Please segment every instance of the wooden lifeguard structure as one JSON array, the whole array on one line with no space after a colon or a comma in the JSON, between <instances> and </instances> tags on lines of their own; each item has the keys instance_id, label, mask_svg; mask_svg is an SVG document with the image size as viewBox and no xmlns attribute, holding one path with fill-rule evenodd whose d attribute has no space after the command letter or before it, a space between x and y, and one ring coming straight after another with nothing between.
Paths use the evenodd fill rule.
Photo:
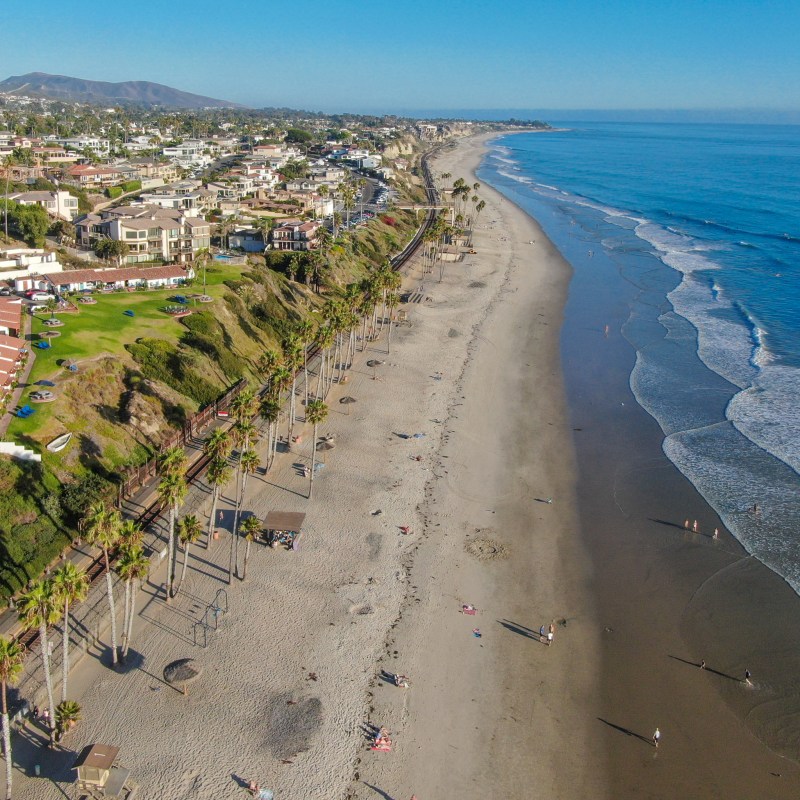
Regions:
<instances>
[{"instance_id":1,"label":"wooden lifeguard structure","mask_svg":"<svg viewBox=\"0 0 800 800\"><path fill-rule=\"evenodd\" d=\"M132 800L138 786L129 781L130 771L116 764L116 759L119 752L118 747L98 743L84 747L74 765L78 773L76 784L82 798L120 798L120 800Z\"/></svg>"}]
</instances>

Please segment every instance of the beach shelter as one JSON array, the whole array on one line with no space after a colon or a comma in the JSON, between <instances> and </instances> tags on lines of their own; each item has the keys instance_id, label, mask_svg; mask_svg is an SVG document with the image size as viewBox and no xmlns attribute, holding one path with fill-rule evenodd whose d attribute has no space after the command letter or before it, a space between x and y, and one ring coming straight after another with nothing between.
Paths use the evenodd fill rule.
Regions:
<instances>
[{"instance_id":1,"label":"beach shelter","mask_svg":"<svg viewBox=\"0 0 800 800\"><path fill-rule=\"evenodd\" d=\"M173 686L180 687L183 694L187 694L187 685L197 679L202 673L202 666L194 660L189 658L184 658L172 662L165 667L163 672L164 680L169 684Z\"/></svg>"},{"instance_id":2,"label":"beach shelter","mask_svg":"<svg viewBox=\"0 0 800 800\"><path fill-rule=\"evenodd\" d=\"M78 364L76 360L70 359L66 359L62 362L62 366L66 369L72 372L78 372Z\"/></svg>"},{"instance_id":3,"label":"beach shelter","mask_svg":"<svg viewBox=\"0 0 800 800\"><path fill-rule=\"evenodd\" d=\"M288 540L292 543L292 549L296 549L295 545L302 532L302 527L306 514L301 512L269 511L264 521L264 525L267 541L271 543Z\"/></svg>"},{"instance_id":4,"label":"beach shelter","mask_svg":"<svg viewBox=\"0 0 800 800\"><path fill-rule=\"evenodd\" d=\"M119 748L114 746L96 743L85 747L79 755L73 766L77 771L77 786L80 791L85 792L91 797L105 797L130 798L135 792L137 787L129 779L130 771L115 764Z\"/></svg>"}]
</instances>

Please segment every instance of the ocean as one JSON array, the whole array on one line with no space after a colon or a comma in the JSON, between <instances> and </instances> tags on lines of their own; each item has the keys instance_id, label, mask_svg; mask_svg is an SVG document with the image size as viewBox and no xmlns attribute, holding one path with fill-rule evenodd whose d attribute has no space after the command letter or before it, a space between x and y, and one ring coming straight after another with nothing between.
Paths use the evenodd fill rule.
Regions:
<instances>
[{"instance_id":1,"label":"ocean","mask_svg":"<svg viewBox=\"0 0 800 800\"><path fill-rule=\"evenodd\" d=\"M664 434L663 452L694 485L745 548L800 591L800 211L800 126L603 123L568 123L561 130L505 136L494 140L477 175L530 212L574 268L589 270L610 264L634 290L615 314L623 320L619 330L636 353L629 385L637 402L656 420Z\"/></svg>"}]
</instances>

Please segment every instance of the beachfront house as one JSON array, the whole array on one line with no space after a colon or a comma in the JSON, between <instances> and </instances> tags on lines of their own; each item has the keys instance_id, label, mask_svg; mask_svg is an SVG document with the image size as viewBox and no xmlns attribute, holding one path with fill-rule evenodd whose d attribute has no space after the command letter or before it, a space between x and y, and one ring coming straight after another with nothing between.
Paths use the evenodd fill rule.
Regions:
<instances>
[{"instance_id":1,"label":"beachfront house","mask_svg":"<svg viewBox=\"0 0 800 800\"><path fill-rule=\"evenodd\" d=\"M316 246L316 235L322 223L313 220L304 222L300 220L294 219L285 221L273 229L270 239L272 249L286 251L306 251L313 250Z\"/></svg>"}]
</instances>

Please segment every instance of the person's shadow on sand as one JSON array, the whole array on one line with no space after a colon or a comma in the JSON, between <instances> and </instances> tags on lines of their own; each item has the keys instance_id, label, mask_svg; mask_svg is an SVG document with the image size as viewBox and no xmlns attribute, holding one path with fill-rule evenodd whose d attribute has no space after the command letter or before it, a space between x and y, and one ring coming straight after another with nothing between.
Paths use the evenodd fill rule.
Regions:
<instances>
[{"instance_id":1,"label":"person's shadow on sand","mask_svg":"<svg viewBox=\"0 0 800 800\"><path fill-rule=\"evenodd\" d=\"M542 640L539 632L521 624L506 620L496 620L499 624L508 630L524 637L532 639L538 642L542 642Z\"/></svg>"},{"instance_id":2,"label":"person's shadow on sand","mask_svg":"<svg viewBox=\"0 0 800 800\"><path fill-rule=\"evenodd\" d=\"M738 682L743 682L741 678L722 672L706 665L707 666L701 668L707 672ZM702 667L701 663L690 661L674 655L669 655L670 658L690 666L698 668Z\"/></svg>"},{"instance_id":3,"label":"person's shadow on sand","mask_svg":"<svg viewBox=\"0 0 800 800\"><path fill-rule=\"evenodd\" d=\"M385 800L394 800L394 798L387 793L377 787L366 782L364 782L364 785L376 792L379 796Z\"/></svg>"},{"instance_id":4,"label":"person's shadow on sand","mask_svg":"<svg viewBox=\"0 0 800 800\"><path fill-rule=\"evenodd\" d=\"M631 730L598 717L597 719L604 724L628 736L638 739L651 746L654 746L652 739Z\"/></svg>"}]
</instances>

